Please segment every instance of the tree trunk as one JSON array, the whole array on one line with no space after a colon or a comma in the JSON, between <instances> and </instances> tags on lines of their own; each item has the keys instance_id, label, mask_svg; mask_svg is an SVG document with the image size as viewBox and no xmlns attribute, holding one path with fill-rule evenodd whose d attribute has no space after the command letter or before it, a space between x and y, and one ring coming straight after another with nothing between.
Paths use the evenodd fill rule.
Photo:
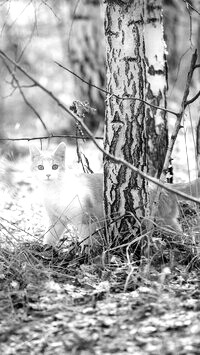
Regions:
<instances>
[{"instance_id":1,"label":"tree trunk","mask_svg":"<svg viewBox=\"0 0 200 355\"><path fill-rule=\"evenodd\" d=\"M107 1L105 16L105 31L107 43L107 87L108 93L106 103L105 146L106 151L131 163L142 171L161 172L167 145L167 139L166 118L163 112L144 104L141 99L158 106L165 106L166 78L166 69L164 57L165 51L165 45L163 39L163 34L161 10L161 4L160 0L144 1L136 0L134 1ZM124 243L136 236L143 227L136 221L141 221L146 213L147 199L146 182L123 165L119 165L105 157L104 161L105 187L105 212L108 222L115 218L121 217L116 223L108 224L108 233L112 242ZM134 99L120 99L129 97Z\"/></svg>"}]
</instances>

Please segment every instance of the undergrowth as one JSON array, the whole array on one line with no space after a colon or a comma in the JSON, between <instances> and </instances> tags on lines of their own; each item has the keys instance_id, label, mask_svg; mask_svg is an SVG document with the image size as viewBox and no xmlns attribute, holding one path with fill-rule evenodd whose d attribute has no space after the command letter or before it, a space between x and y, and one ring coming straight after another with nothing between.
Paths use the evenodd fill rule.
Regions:
<instances>
[{"instance_id":1,"label":"undergrowth","mask_svg":"<svg viewBox=\"0 0 200 355\"><path fill-rule=\"evenodd\" d=\"M0 310L1 316L15 312L19 309L29 307L34 301L39 289L52 280L57 283L68 284L78 287L82 289L90 287L94 289L100 285L104 285L102 290L97 292L96 297L100 297L107 292L117 293L133 291L140 287L146 286L151 287L155 287L159 293L160 288L165 287L165 283L169 278L171 273L181 273L185 279L194 270L198 271L200 267L200 234L198 230L198 211L189 205L184 203L181 207L182 214L181 218L181 222L184 227L184 233L176 234L157 229L149 242L149 254L138 257L134 252L134 247L116 248L105 249L98 253L85 253L73 245L66 247L64 242L60 247L56 248L47 247L37 242L20 242L9 248L9 244L0 247L0 285L1 295Z\"/></svg>"},{"instance_id":2,"label":"undergrowth","mask_svg":"<svg viewBox=\"0 0 200 355\"><path fill-rule=\"evenodd\" d=\"M159 230L155 231L149 245L150 253L148 256L143 255L139 260L134 253L134 248L115 249L113 252L112 249L102 251L98 254L82 252L74 246L67 249L64 244L59 248L54 248L43 246L39 243L31 242L20 243L10 250L8 246L0 247L0 277L1 289L15 282L18 288L25 288L28 284L41 282L43 280L53 278L75 282L84 271L83 265L87 265L92 275L96 274L97 282L104 278L115 284L120 284L119 289L126 290L137 288L138 279L148 278L151 268L161 271L166 266L172 269L179 264L185 266L188 271L194 268L199 268L200 262L200 234L197 230L197 215L196 211L186 204L181 206L182 212L182 223L185 229L184 233L178 234L172 234L165 232Z\"/></svg>"}]
</instances>

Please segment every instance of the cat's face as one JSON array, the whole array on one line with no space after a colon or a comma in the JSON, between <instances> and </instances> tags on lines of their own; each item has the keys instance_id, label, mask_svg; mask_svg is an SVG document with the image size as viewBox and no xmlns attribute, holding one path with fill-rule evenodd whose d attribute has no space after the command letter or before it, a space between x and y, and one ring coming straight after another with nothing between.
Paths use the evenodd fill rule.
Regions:
<instances>
[{"instance_id":1,"label":"cat's face","mask_svg":"<svg viewBox=\"0 0 200 355\"><path fill-rule=\"evenodd\" d=\"M37 179L41 182L45 184L49 184L56 181L61 179L65 170L65 155L66 147L65 143L61 142L58 146L53 152L43 151L39 150L35 145L30 145L31 165L31 169Z\"/></svg>"}]
</instances>

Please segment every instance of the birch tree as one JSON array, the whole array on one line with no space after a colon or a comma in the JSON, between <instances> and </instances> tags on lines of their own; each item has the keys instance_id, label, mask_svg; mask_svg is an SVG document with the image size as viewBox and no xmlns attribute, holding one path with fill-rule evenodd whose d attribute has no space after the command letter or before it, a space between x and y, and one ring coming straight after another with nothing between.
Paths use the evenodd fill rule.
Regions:
<instances>
[{"instance_id":1,"label":"birch tree","mask_svg":"<svg viewBox=\"0 0 200 355\"><path fill-rule=\"evenodd\" d=\"M166 101L165 95L167 90L165 56L165 44L163 38L163 28L161 0L146 1L135 0L133 1L106 1L105 10L105 30L107 50L107 89L108 93L106 103L105 142L104 146L106 151L127 161L143 171L160 174L161 172L167 145L167 128L165 112L145 104L143 100L156 106L166 107ZM119 241L123 243L137 235L142 226L140 223L145 214L148 214L146 208L148 199L147 182L125 167L105 158L104 163L104 169L105 181L104 185L105 195L105 212L108 222L112 221L115 217L119 218L117 222L108 224L108 229L112 242Z\"/></svg>"}]
</instances>

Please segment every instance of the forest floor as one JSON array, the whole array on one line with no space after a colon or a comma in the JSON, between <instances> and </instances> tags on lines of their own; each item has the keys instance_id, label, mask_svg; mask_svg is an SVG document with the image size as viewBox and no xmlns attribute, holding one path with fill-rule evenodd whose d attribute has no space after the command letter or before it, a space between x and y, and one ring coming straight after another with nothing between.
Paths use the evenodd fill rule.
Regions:
<instances>
[{"instance_id":1,"label":"forest floor","mask_svg":"<svg viewBox=\"0 0 200 355\"><path fill-rule=\"evenodd\" d=\"M16 189L15 196L7 197L0 215L0 236L1 240L0 255L0 353L4 355L37 355L41 354L54 355L70 354L75 355L101 355L118 354L143 355L147 354L156 355L187 355L200 354L200 271L197 263L185 262L179 257L178 261L172 256L169 262L155 266L148 260L142 260L140 264L132 262L126 262L118 257L114 256L105 264L100 257L87 262L78 258L70 258L65 250L55 251L44 249L39 241L44 231L44 211L39 201L38 195L34 193L34 187L31 182L23 176L17 179L15 185Z\"/></svg>"}]
</instances>

